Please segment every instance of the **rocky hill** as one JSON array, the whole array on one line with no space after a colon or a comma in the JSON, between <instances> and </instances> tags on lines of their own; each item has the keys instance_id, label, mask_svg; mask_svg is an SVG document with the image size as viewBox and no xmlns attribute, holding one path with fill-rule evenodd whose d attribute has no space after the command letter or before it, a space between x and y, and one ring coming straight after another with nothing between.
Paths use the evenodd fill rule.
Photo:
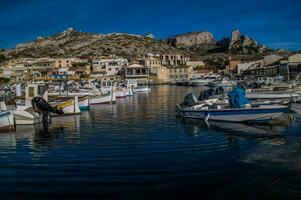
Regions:
<instances>
[{"instance_id":1,"label":"rocky hill","mask_svg":"<svg viewBox=\"0 0 301 200\"><path fill-rule=\"evenodd\" d=\"M246 36L241 34L239 30L232 31L231 37L226 37L219 41L214 38L212 33L208 32L194 32L188 33L172 36L164 41L174 47L179 48L184 48L189 50L193 52L197 51L202 54L215 53L219 53L242 54L252 54L263 53L269 50L268 48L258 43L254 40Z\"/></svg>"},{"instance_id":2,"label":"rocky hill","mask_svg":"<svg viewBox=\"0 0 301 200\"><path fill-rule=\"evenodd\" d=\"M231 37L226 37L221 40L217 41L210 32L194 32L176 35L163 40L156 40L153 34L149 34L145 36L132 34L120 33L103 34L79 32L70 28L53 36L43 37L39 37L34 41L29 43L19 44L15 49L0 49L0 62L8 59L22 57L31 57L35 58L42 57L68 57L91 58L106 55L114 54L128 59L141 57L148 53L159 53L163 54L172 53L181 53L189 56L193 59L205 59L226 61L230 55L234 55L242 59L249 60L268 54L276 52L260 44L247 36L243 35L237 30L233 31Z\"/></svg>"},{"instance_id":3,"label":"rocky hill","mask_svg":"<svg viewBox=\"0 0 301 200\"><path fill-rule=\"evenodd\" d=\"M5 59L23 57L32 57L36 58L41 57L73 57L88 58L113 54L125 57L126 58L140 57L150 52L159 53L180 53L181 51L169 45L162 41L155 40L153 34L149 34L146 36L120 33L104 34L99 34L78 32L70 28L55 35L47 37L40 37L36 40L29 43L19 44L16 48L9 50L2 50L0 58L6 57Z\"/></svg>"}]
</instances>

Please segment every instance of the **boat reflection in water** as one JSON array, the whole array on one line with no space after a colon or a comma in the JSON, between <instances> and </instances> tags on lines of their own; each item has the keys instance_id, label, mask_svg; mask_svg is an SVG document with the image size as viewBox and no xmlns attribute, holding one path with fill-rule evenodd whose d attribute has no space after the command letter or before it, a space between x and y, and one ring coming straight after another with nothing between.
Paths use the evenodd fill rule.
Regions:
<instances>
[{"instance_id":1,"label":"boat reflection in water","mask_svg":"<svg viewBox=\"0 0 301 200\"><path fill-rule=\"evenodd\" d=\"M301 145L300 138L296 133L300 128L299 121L291 114L287 114L282 116L278 121L268 125L234 123L216 122L209 122L209 124L198 120L184 120L183 126L188 130L187 132L197 136L199 133L203 138L205 132L212 137L219 138L215 134L224 135L228 138L227 147L222 147L224 144L217 140L215 145L222 149L228 149L239 150L241 154L233 155L229 156L237 160L236 165L240 166L243 172L233 176L233 180L221 189L211 196L211 199L233 199L233 193L228 191L235 191L235 199L248 199L248 197L253 196L255 191L263 191L260 195L259 199L299 199L301 195L301 187L299 183L301 180L300 174L301 168L301 153L300 155ZM224 159L227 159L227 154L224 154ZM247 143L250 147L246 149ZM286 190L283 192L283 187ZM249 145L255 143L256 145Z\"/></svg>"},{"instance_id":2,"label":"boat reflection in water","mask_svg":"<svg viewBox=\"0 0 301 200\"><path fill-rule=\"evenodd\" d=\"M213 131L223 133L228 137L229 141L234 141L237 139L245 139L272 145L280 145L285 143L286 141L284 134L287 128L293 124L295 119L293 115L289 114L286 114L281 116L276 120L269 124L263 124L241 123L234 123L215 121L208 121L188 119L180 119L184 122L183 126L191 130L187 131L195 135L204 130L209 131ZM190 126L193 124L195 126Z\"/></svg>"}]
</instances>

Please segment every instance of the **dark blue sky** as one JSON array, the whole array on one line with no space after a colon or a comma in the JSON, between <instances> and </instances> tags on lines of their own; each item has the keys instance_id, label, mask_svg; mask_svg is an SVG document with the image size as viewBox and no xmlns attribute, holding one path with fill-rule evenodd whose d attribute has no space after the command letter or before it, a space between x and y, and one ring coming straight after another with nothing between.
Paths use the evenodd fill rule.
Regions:
<instances>
[{"instance_id":1,"label":"dark blue sky","mask_svg":"<svg viewBox=\"0 0 301 200\"><path fill-rule=\"evenodd\" d=\"M87 0L83 1L69 0L54 1L38 0L0 0L0 47L5 48L13 47L19 43L30 41L39 36L43 36L50 35L70 27L83 31L88 32L110 33L111 32L125 32L141 34L153 33L157 38L161 38L174 34L186 32L207 30L212 32L217 39L230 35L232 30L238 28L243 33L272 48L284 48L294 50L301 50L301 0L207 0L118 0Z\"/></svg>"}]
</instances>

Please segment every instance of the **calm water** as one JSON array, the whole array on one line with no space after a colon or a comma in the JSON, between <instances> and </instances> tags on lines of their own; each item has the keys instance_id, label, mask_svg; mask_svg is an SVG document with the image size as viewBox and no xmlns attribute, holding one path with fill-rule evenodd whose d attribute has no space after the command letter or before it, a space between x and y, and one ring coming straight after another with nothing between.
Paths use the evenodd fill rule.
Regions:
<instances>
[{"instance_id":1,"label":"calm water","mask_svg":"<svg viewBox=\"0 0 301 200\"><path fill-rule=\"evenodd\" d=\"M214 123L206 124L199 121L186 121L179 119L175 116L175 104L181 101L184 95L190 91L198 91L201 89L171 86L154 87L150 94L137 94L133 97L118 100L116 105L101 105L93 107L90 112L85 112L79 116L68 116L54 119L48 131L40 125L33 127L17 127L16 132L0 134L0 199L101 199L193 199L294 199L301 198L301 124L298 115L286 115L274 126L259 126L230 123Z\"/></svg>"}]
</instances>

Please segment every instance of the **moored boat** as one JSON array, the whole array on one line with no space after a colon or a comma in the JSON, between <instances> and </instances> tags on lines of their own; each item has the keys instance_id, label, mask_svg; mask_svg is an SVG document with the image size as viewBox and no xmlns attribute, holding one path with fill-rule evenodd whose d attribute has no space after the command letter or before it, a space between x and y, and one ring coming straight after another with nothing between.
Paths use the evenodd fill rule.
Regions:
<instances>
[{"instance_id":1,"label":"moored boat","mask_svg":"<svg viewBox=\"0 0 301 200\"><path fill-rule=\"evenodd\" d=\"M15 120L16 125L33 125L42 121L42 119L40 115L36 112L34 110L31 106L16 106L18 107L14 110L12 110L13 115Z\"/></svg>"},{"instance_id":2,"label":"moored boat","mask_svg":"<svg viewBox=\"0 0 301 200\"><path fill-rule=\"evenodd\" d=\"M77 96L73 98L63 98L61 97L56 99L50 100L50 105L57 108L58 109L63 111L63 115L69 115L80 114L81 112L79 107L78 98ZM62 116L60 115L54 114L54 116Z\"/></svg>"},{"instance_id":3,"label":"moored boat","mask_svg":"<svg viewBox=\"0 0 301 200\"><path fill-rule=\"evenodd\" d=\"M89 110L90 108L90 97L88 96L82 96L84 97L79 97L78 103L79 105L79 109L82 110Z\"/></svg>"},{"instance_id":4,"label":"moored boat","mask_svg":"<svg viewBox=\"0 0 301 200\"><path fill-rule=\"evenodd\" d=\"M147 85L143 85L145 86L137 86L133 88L134 93L137 92L150 92L151 90L151 88Z\"/></svg>"},{"instance_id":5,"label":"moored boat","mask_svg":"<svg viewBox=\"0 0 301 200\"><path fill-rule=\"evenodd\" d=\"M116 98L115 93L110 94L109 92L108 94L100 95L91 96L90 99L90 105L103 104L110 103L114 103L116 102Z\"/></svg>"},{"instance_id":6,"label":"moored boat","mask_svg":"<svg viewBox=\"0 0 301 200\"><path fill-rule=\"evenodd\" d=\"M177 113L181 116L185 118L201 119L206 120L220 121L237 122L267 122L272 120L278 117L284 113L287 113L289 110L288 106L282 105L261 105L257 107L245 108L234 108L218 106L204 106L200 107L196 106L190 107L184 107L179 104L177 106Z\"/></svg>"},{"instance_id":7,"label":"moored boat","mask_svg":"<svg viewBox=\"0 0 301 200\"><path fill-rule=\"evenodd\" d=\"M246 99L244 90L240 88L235 88L234 90L228 93L229 103L220 103L217 101L207 102L209 101L198 102L195 97L192 93L185 96L184 102L176 105L176 111L181 117L186 118L209 120L217 121L238 122L267 122L272 120L289 111L288 105L270 104L262 104L252 105L251 102Z\"/></svg>"},{"instance_id":8,"label":"moored boat","mask_svg":"<svg viewBox=\"0 0 301 200\"><path fill-rule=\"evenodd\" d=\"M14 128L15 123L14 122L14 118L12 112L13 111L0 111L0 131L2 131L13 130Z\"/></svg>"}]
</instances>

